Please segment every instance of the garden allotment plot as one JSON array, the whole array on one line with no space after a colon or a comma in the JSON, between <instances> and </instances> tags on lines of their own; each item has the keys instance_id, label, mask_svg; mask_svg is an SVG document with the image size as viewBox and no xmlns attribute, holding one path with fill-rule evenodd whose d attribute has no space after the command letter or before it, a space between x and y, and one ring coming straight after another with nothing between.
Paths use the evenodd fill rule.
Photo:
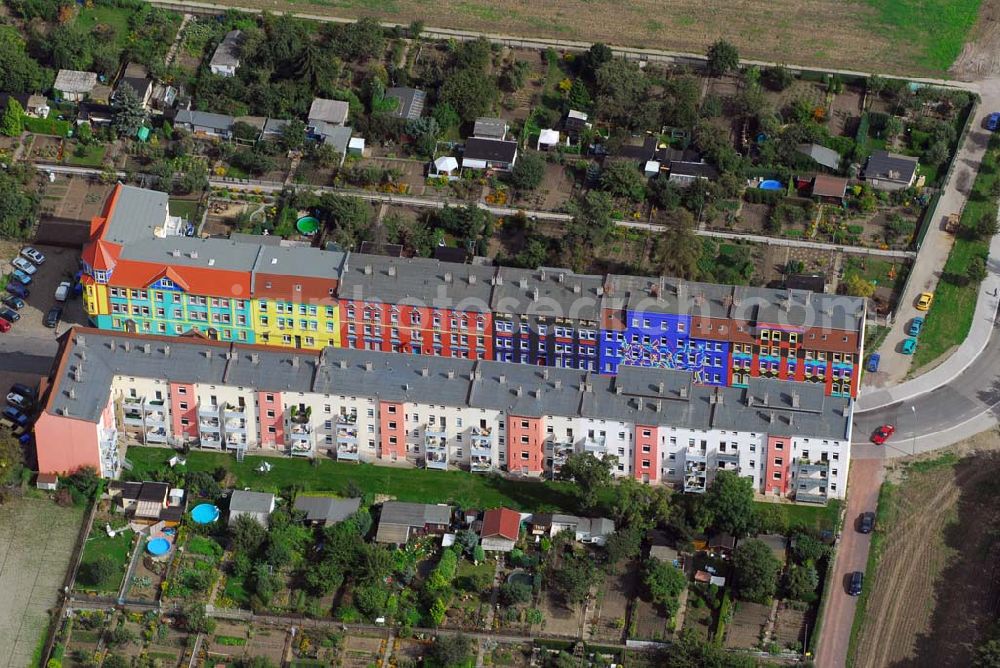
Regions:
<instances>
[{"instance_id":1,"label":"garden allotment plot","mask_svg":"<svg viewBox=\"0 0 1000 668\"><path fill-rule=\"evenodd\" d=\"M47 500L21 498L11 500L0 505L0 668L21 668L32 664L32 656L49 622L48 609L54 605L68 567L74 543L79 533L83 510L78 508L61 508Z\"/></svg>"}]
</instances>

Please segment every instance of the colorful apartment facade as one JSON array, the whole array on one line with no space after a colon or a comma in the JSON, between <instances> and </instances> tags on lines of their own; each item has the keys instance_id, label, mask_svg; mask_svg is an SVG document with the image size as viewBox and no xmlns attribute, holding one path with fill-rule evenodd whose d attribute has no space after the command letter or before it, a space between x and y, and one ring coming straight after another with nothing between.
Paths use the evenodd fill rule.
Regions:
<instances>
[{"instance_id":1,"label":"colorful apartment facade","mask_svg":"<svg viewBox=\"0 0 1000 668\"><path fill-rule=\"evenodd\" d=\"M91 225L91 238L82 255L85 306L92 325L105 330L172 336L195 333L211 340L318 351L330 347L542 366L613 375L628 367L685 372L700 386L748 388L755 378L815 384L830 396L857 397L866 312L864 299L803 291L716 285L662 277L592 276L556 268L524 269L325 251L270 237L234 234L229 239L184 237L179 219L169 215L166 194L119 185Z\"/></svg>"},{"instance_id":2,"label":"colorful apartment facade","mask_svg":"<svg viewBox=\"0 0 1000 668\"><path fill-rule=\"evenodd\" d=\"M167 337L76 328L65 335L35 429L41 472L62 473L92 465L108 478L117 476L128 444L184 445L227 452L283 453L293 456L479 472L494 471L529 477L555 476L568 456L580 452L615 458L614 473L652 484L666 484L690 492L704 492L719 469L728 469L751 479L758 492L812 501L841 497L845 490L851 438L850 399L825 395L818 384L752 378L746 388L697 385L688 372L625 366L613 377L584 370L513 364L493 361L328 347L319 352L206 340L195 336Z\"/></svg>"}]
</instances>

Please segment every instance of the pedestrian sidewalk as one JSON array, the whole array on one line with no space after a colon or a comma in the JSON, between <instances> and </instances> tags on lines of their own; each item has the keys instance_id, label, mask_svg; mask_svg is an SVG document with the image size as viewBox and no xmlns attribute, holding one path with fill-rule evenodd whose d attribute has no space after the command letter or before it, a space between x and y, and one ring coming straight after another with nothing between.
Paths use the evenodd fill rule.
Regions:
<instances>
[{"instance_id":1,"label":"pedestrian sidewalk","mask_svg":"<svg viewBox=\"0 0 1000 668\"><path fill-rule=\"evenodd\" d=\"M1000 233L992 238L987 265L988 276L981 284L970 331L966 338L948 359L929 372L890 388L864 392L857 401L854 409L855 413L863 413L908 400L947 384L959 375L976 360L988 343L992 333L1000 299Z\"/></svg>"}]
</instances>

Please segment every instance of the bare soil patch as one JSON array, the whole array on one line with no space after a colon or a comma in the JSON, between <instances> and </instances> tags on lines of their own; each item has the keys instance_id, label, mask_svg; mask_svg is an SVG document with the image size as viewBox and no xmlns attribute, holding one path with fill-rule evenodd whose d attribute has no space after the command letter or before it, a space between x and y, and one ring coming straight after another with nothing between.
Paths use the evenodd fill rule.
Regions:
<instances>
[{"instance_id":1,"label":"bare soil patch","mask_svg":"<svg viewBox=\"0 0 1000 668\"><path fill-rule=\"evenodd\" d=\"M1000 512L995 504L1000 470L1000 436L995 432L986 432L944 453L963 457L953 464L925 465L919 470L894 471L888 478L893 484L885 521L876 531L884 531L884 548L872 584L872 593L856 650L855 665L864 667L887 666L972 666L973 650L997 617L996 604L1000 591L996 565L1000 550L997 531L1000 526Z\"/></svg>"},{"instance_id":2,"label":"bare soil patch","mask_svg":"<svg viewBox=\"0 0 1000 668\"><path fill-rule=\"evenodd\" d=\"M948 72L962 80L974 80L992 77L1000 73L1000 0L984 0L981 5L978 21L972 32L971 38L965 45L961 53Z\"/></svg>"}]
</instances>

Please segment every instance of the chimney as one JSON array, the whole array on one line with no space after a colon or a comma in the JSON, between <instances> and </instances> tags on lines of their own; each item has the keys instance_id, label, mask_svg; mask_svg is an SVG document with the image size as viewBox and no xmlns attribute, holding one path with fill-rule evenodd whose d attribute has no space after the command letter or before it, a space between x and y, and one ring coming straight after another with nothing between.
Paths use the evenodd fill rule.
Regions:
<instances>
[{"instance_id":1,"label":"chimney","mask_svg":"<svg viewBox=\"0 0 1000 668\"><path fill-rule=\"evenodd\" d=\"M473 370L472 375L472 380L477 380L481 379L481 371L477 368Z\"/></svg>"},{"instance_id":2,"label":"chimney","mask_svg":"<svg viewBox=\"0 0 1000 668\"><path fill-rule=\"evenodd\" d=\"M169 344L164 346L163 351L165 357L169 357L170 353L170 348Z\"/></svg>"},{"instance_id":3,"label":"chimney","mask_svg":"<svg viewBox=\"0 0 1000 668\"><path fill-rule=\"evenodd\" d=\"M663 395L665 385L663 381L658 382L658 392Z\"/></svg>"},{"instance_id":4,"label":"chimney","mask_svg":"<svg viewBox=\"0 0 1000 668\"><path fill-rule=\"evenodd\" d=\"M173 249L170 254L174 257L180 257L181 253L180 249Z\"/></svg>"},{"instance_id":5,"label":"chimney","mask_svg":"<svg viewBox=\"0 0 1000 668\"><path fill-rule=\"evenodd\" d=\"M123 346L125 352L130 352L131 350L131 342L126 340Z\"/></svg>"},{"instance_id":6,"label":"chimney","mask_svg":"<svg viewBox=\"0 0 1000 668\"><path fill-rule=\"evenodd\" d=\"M146 354L150 354L151 350L151 347L149 343L144 343L142 346L143 352Z\"/></svg>"},{"instance_id":7,"label":"chimney","mask_svg":"<svg viewBox=\"0 0 1000 668\"><path fill-rule=\"evenodd\" d=\"M68 392L68 398L72 400L76 400L76 395L75 390L74 388L70 388Z\"/></svg>"},{"instance_id":8,"label":"chimney","mask_svg":"<svg viewBox=\"0 0 1000 668\"><path fill-rule=\"evenodd\" d=\"M475 274L470 274L468 277L468 284L471 285L475 285L477 281L477 278Z\"/></svg>"},{"instance_id":9,"label":"chimney","mask_svg":"<svg viewBox=\"0 0 1000 668\"><path fill-rule=\"evenodd\" d=\"M562 388L562 383L561 379L555 379L554 382L554 389L558 390Z\"/></svg>"},{"instance_id":10,"label":"chimney","mask_svg":"<svg viewBox=\"0 0 1000 668\"><path fill-rule=\"evenodd\" d=\"M615 394L619 396L623 394L623 389L620 384L616 382L614 386L614 390Z\"/></svg>"},{"instance_id":11,"label":"chimney","mask_svg":"<svg viewBox=\"0 0 1000 668\"><path fill-rule=\"evenodd\" d=\"M797 392L793 392L791 396L791 404L793 408L800 408L800 397Z\"/></svg>"},{"instance_id":12,"label":"chimney","mask_svg":"<svg viewBox=\"0 0 1000 668\"><path fill-rule=\"evenodd\" d=\"M499 384L501 384L501 385L506 383L506 375L502 373L499 376Z\"/></svg>"},{"instance_id":13,"label":"chimney","mask_svg":"<svg viewBox=\"0 0 1000 668\"><path fill-rule=\"evenodd\" d=\"M547 276L545 270L540 270L539 275L539 277L541 281L545 281Z\"/></svg>"},{"instance_id":14,"label":"chimney","mask_svg":"<svg viewBox=\"0 0 1000 668\"><path fill-rule=\"evenodd\" d=\"M73 370L72 375L72 379L76 382L82 382L82 368L78 366Z\"/></svg>"},{"instance_id":15,"label":"chimney","mask_svg":"<svg viewBox=\"0 0 1000 668\"><path fill-rule=\"evenodd\" d=\"M599 296L603 296L605 292L605 290L603 286L598 286L597 291L597 295Z\"/></svg>"},{"instance_id":16,"label":"chimney","mask_svg":"<svg viewBox=\"0 0 1000 668\"><path fill-rule=\"evenodd\" d=\"M573 291L575 294L579 294L582 292L582 288L580 284L578 283L573 285Z\"/></svg>"},{"instance_id":17,"label":"chimney","mask_svg":"<svg viewBox=\"0 0 1000 668\"><path fill-rule=\"evenodd\" d=\"M365 275L371 275L373 270L371 264L365 264L363 270Z\"/></svg>"},{"instance_id":18,"label":"chimney","mask_svg":"<svg viewBox=\"0 0 1000 668\"><path fill-rule=\"evenodd\" d=\"M80 347L85 347L86 341L85 337L82 333L77 336L77 345Z\"/></svg>"},{"instance_id":19,"label":"chimney","mask_svg":"<svg viewBox=\"0 0 1000 668\"><path fill-rule=\"evenodd\" d=\"M298 368L299 366L299 360L298 356L293 356L291 359L291 364L292 368Z\"/></svg>"},{"instance_id":20,"label":"chimney","mask_svg":"<svg viewBox=\"0 0 1000 668\"><path fill-rule=\"evenodd\" d=\"M409 391L410 387L409 383L404 383L402 387L404 391Z\"/></svg>"},{"instance_id":21,"label":"chimney","mask_svg":"<svg viewBox=\"0 0 1000 668\"><path fill-rule=\"evenodd\" d=\"M455 377L455 373L453 369L449 369L447 372L446 377L449 379L454 379Z\"/></svg>"},{"instance_id":22,"label":"chimney","mask_svg":"<svg viewBox=\"0 0 1000 668\"><path fill-rule=\"evenodd\" d=\"M254 365L259 364L259 354L255 352L252 352L250 356L251 361Z\"/></svg>"},{"instance_id":23,"label":"chimney","mask_svg":"<svg viewBox=\"0 0 1000 668\"><path fill-rule=\"evenodd\" d=\"M789 426L793 426L794 414L789 414L788 417L788 424Z\"/></svg>"},{"instance_id":24,"label":"chimney","mask_svg":"<svg viewBox=\"0 0 1000 668\"><path fill-rule=\"evenodd\" d=\"M537 301L539 297L539 292L537 287L532 290L532 301Z\"/></svg>"},{"instance_id":25,"label":"chimney","mask_svg":"<svg viewBox=\"0 0 1000 668\"><path fill-rule=\"evenodd\" d=\"M373 363L370 361L366 361L364 365L365 372L366 371L372 371L373 369Z\"/></svg>"},{"instance_id":26,"label":"chimney","mask_svg":"<svg viewBox=\"0 0 1000 668\"><path fill-rule=\"evenodd\" d=\"M769 394L765 391L762 398L762 402L764 406L768 406L769 404Z\"/></svg>"},{"instance_id":27,"label":"chimney","mask_svg":"<svg viewBox=\"0 0 1000 668\"><path fill-rule=\"evenodd\" d=\"M527 287L527 279L522 277L519 282L519 285L521 289L526 289Z\"/></svg>"},{"instance_id":28,"label":"chimney","mask_svg":"<svg viewBox=\"0 0 1000 668\"><path fill-rule=\"evenodd\" d=\"M198 252L197 250L194 250L190 251L189 255L191 259L197 259L198 257Z\"/></svg>"},{"instance_id":29,"label":"chimney","mask_svg":"<svg viewBox=\"0 0 1000 668\"><path fill-rule=\"evenodd\" d=\"M565 279L565 274L562 272L561 271L558 275L558 281L559 283L563 283Z\"/></svg>"},{"instance_id":30,"label":"chimney","mask_svg":"<svg viewBox=\"0 0 1000 668\"><path fill-rule=\"evenodd\" d=\"M662 409L662 405L661 401L657 400L654 404L653 407L655 411L655 412L659 413Z\"/></svg>"},{"instance_id":31,"label":"chimney","mask_svg":"<svg viewBox=\"0 0 1000 668\"><path fill-rule=\"evenodd\" d=\"M453 276L451 272L446 272L444 275L444 282L447 283L452 283L453 281Z\"/></svg>"},{"instance_id":32,"label":"chimney","mask_svg":"<svg viewBox=\"0 0 1000 668\"><path fill-rule=\"evenodd\" d=\"M543 368L541 374L543 380L548 380L549 376L549 372L548 368Z\"/></svg>"},{"instance_id":33,"label":"chimney","mask_svg":"<svg viewBox=\"0 0 1000 668\"><path fill-rule=\"evenodd\" d=\"M679 394L680 398L684 399L688 398L688 388L686 387L681 387L679 390Z\"/></svg>"},{"instance_id":34,"label":"chimney","mask_svg":"<svg viewBox=\"0 0 1000 668\"><path fill-rule=\"evenodd\" d=\"M78 354L78 356L81 361L86 360L86 351L84 350L80 350Z\"/></svg>"},{"instance_id":35,"label":"chimney","mask_svg":"<svg viewBox=\"0 0 1000 668\"><path fill-rule=\"evenodd\" d=\"M347 364L346 360L340 359L338 365L340 369L345 369L347 368Z\"/></svg>"},{"instance_id":36,"label":"chimney","mask_svg":"<svg viewBox=\"0 0 1000 668\"><path fill-rule=\"evenodd\" d=\"M515 390L515 394L516 396L521 397L523 393L523 390L521 386L518 386Z\"/></svg>"},{"instance_id":37,"label":"chimney","mask_svg":"<svg viewBox=\"0 0 1000 668\"><path fill-rule=\"evenodd\" d=\"M768 422L770 423L774 423L775 421L775 414L773 411L768 413Z\"/></svg>"},{"instance_id":38,"label":"chimney","mask_svg":"<svg viewBox=\"0 0 1000 668\"><path fill-rule=\"evenodd\" d=\"M396 267L391 265L388 269L388 276L393 277L397 276L396 275Z\"/></svg>"},{"instance_id":39,"label":"chimney","mask_svg":"<svg viewBox=\"0 0 1000 668\"><path fill-rule=\"evenodd\" d=\"M429 376L429 369L425 367L420 370L420 375L425 378Z\"/></svg>"}]
</instances>

